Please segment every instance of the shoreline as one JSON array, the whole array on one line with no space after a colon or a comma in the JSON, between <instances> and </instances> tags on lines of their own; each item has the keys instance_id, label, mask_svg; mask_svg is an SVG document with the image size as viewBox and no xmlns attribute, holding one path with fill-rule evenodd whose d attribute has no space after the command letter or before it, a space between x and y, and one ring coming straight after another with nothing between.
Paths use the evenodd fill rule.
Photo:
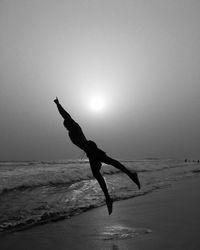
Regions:
<instances>
[{"instance_id":1,"label":"shoreline","mask_svg":"<svg viewBox=\"0 0 200 250\"><path fill-rule=\"evenodd\" d=\"M138 197L131 199L114 202L114 207L112 215L108 216L107 210L106 206L96 208L66 220L60 221L39 226L25 231L17 232L1 236L0 240L1 248L5 250L19 249L23 250L27 249L32 250L36 248L39 250L49 249L48 250L58 249L62 250L66 249L75 250L83 249L108 250L140 249L144 250L167 249L200 249L200 243L198 240L198 236L200 225L200 203L198 199L200 196L200 176L196 176L182 180L173 183L171 187L153 192L147 195ZM107 228L112 226L112 230L117 230L121 227L127 229L133 229L134 234L128 231L123 231L121 234L125 232L130 236L125 239L119 238L119 234L115 234L111 240L102 239L102 235L105 235Z\"/></svg>"}]
</instances>

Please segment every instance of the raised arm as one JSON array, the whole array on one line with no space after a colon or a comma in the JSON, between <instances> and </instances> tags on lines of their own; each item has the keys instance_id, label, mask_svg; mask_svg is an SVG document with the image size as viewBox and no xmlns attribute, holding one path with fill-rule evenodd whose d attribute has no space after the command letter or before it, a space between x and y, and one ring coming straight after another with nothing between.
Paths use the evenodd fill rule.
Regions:
<instances>
[{"instance_id":1,"label":"raised arm","mask_svg":"<svg viewBox=\"0 0 200 250\"><path fill-rule=\"evenodd\" d=\"M53 101L56 103L58 110L60 114L63 118L65 120L70 120L68 119L72 120L72 119L68 112L63 108L59 102L58 98L56 97L57 98Z\"/></svg>"}]
</instances>

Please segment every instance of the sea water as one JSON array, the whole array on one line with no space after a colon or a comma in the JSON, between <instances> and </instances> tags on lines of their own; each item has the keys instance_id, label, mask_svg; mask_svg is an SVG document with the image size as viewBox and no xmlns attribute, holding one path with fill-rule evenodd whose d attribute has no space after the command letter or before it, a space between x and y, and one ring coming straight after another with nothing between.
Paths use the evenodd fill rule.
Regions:
<instances>
[{"instance_id":1,"label":"sea water","mask_svg":"<svg viewBox=\"0 0 200 250\"><path fill-rule=\"evenodd\" d=\"M0 233L25 229L36 225L69 218L85 211L105 204L105 197L97 182L93 177L89 165L88 160L70 160L42 161L0 162ZM139 191L137 187L126 174L111 166L103 165L101 171L107 184L110 195L115 200L119 200L131 198L147 194L158 189L168 187L174 182L184 178L191 178L198 174L200 170L200 164L193 162L186 163L182 160L148 158L150 159L121 161L130 171L137 171L141 184L141 188Z\"/></svg>"}]
</instances>

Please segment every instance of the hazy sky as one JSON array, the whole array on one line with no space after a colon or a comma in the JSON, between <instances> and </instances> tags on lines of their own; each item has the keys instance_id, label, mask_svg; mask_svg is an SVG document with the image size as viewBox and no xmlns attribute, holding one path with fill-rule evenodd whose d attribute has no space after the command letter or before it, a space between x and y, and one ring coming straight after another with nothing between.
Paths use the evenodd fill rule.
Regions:
<instances>
[{"instance_id":1,"label":"hazy sky","mask_svg":"<svg viewBox=\"0 0 200 250\"><path fill-rule=\"evenodd\" d=\"M187 157L200 158L200 1L195 0L55 0L0 0L0 160L55 159L77 158L82 156L82 152L69 139L53 101L54 97L58 96L61 103L82 127L88 139L94 139L99 146L111 156L126 159L146 157ZM93 98L102 98L104 106L101 110L93 110L90 103Z\"/></svg>"}]
</instances>

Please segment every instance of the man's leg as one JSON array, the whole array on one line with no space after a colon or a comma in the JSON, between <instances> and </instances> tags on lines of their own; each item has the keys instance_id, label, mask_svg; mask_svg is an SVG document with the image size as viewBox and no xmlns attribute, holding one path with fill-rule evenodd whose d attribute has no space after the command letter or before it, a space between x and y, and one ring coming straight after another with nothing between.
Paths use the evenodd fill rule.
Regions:
<instances>
[{"instance_id":1,"label":"man's leg","mask_svg":"<svg viewBox=\"0 0 200 250\"><path fill-rule=\"evenodd\" d=\"M90 164L93 175L95 177L99 184L104 194L106 199L106 203L108 208L109 216L112 212L112 207L113 201L110 196L108 192L108 191L105 181L100 172L101 163L97 161L91 160L90 158Z\"/></svg>"},{"instance_id":2,"label":"man's leg","mask_svg":"<svg viewBox=\"0 0 200 250\"><path fill-rule=\"evenodd\" d=\"M106 155L102 160L101 158L101 161L109 165L111 165L115 167L128 175L131 179L138 187L140 190L140 184L137 173L135 171L134 173L130 172L127 168L118 161L111 158Z\"/></svg>"}]
</instances>

